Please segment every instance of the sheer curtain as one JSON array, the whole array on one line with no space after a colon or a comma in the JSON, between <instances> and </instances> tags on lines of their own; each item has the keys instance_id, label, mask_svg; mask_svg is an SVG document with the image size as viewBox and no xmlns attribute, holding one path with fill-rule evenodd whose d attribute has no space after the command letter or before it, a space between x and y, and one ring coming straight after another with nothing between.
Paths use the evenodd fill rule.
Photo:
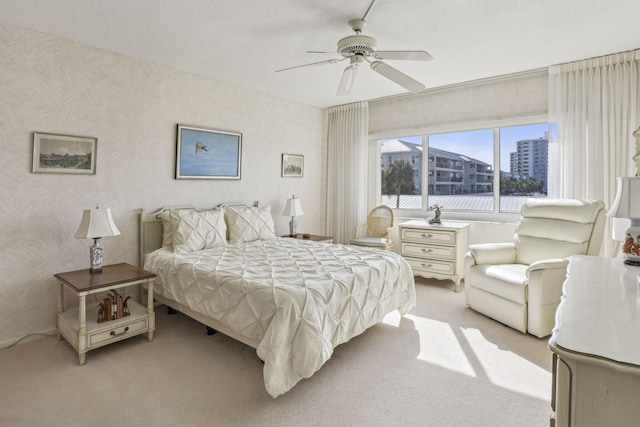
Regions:
<instances>
[{"instance_id":1,"label":"sheer curtain","mask_svg":"<svg viewBox=\"0 0 640 427\"><path fill-rule=\"evenodd\" d=\"M355 225L363 221L367 214L367 164L368 122L368 102L359 102L329 108L328 115L328 142L326 224L326 230L328 234L334 237L334 242L344 244L349 243Z\"/></svg>"},{"instance_id":2,"label":"sheer curtain","mask_svg":"<svg viewBox=\"0 0 640 427\"><path fill-rule=\"evenodd\" d=\"M549 121L558 123L556 182L549 183L556 188L549 194L570 198L603 200L608 208L614 201L616 190L616 176L634 176L633 156L635 149L634 131L640 124L638 61L640 57L640 50L637 50L549 67ZM616 248L611 237L611 223L607 227L603 247L605 256L613 256Z\"/></svg>"}]
</instances>

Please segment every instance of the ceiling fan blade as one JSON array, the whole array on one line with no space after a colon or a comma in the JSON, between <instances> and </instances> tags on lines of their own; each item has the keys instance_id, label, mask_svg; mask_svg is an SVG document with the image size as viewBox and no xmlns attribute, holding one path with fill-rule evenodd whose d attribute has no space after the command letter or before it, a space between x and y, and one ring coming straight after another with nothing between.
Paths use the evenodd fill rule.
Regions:
<instances>
[{"instance_id":1,"label":"ceiling fan blade","mask_svg":"<svg viewBox=\"0 0 640 427\"><path fill-rule=\"evenodd\" d=\"M394 68L380 61L375 61L371 63L371 69L389 79L413 93L419 92L425 88L423 84Z\"/></svg>"},{"instance_id":2,"label":"ceiling fan blade","mask_svg":"<svg viewBox=\"0 0 640 427\"><path fill-rule=\"evenodd\" d=\"M430 54L425 51L375 51L372 56L378 59L395 60L405 60L426 61L430 61L434 59Z\"/></svg>"},{"instance_id":3,"label":"ceiling fan blade","mask_svg":"<svg viewBox=\"0 0 640 427\"><path fill-rule=\"evenodd\" d=\"M348 58L344 58L340 59L333 59L327 60L296 66L286 68L274 71L277 72L287 71L289 70L307 67L309 67L326 64L333 64L341 61Z\"/></svg>"},{"instance_id":4,"label":"ceiling fan blade","mask_svg":"<svg viewBox=\"0 0 640 427\"><path fill-rule=\"evenodd\" d=\"M326 51L313 51L309 50L305 52L307 53L318 54L334 54L336 53L335 50L330 52Z\"/></svg>"},{"instance_id":5,"label":"ceiling fan blade","mask_svg":"<svg viewBox=\"0 0 640 427\"><path fill-rule=\"evenodd\" d=\"M354 65L349 65L351 66L346 67L342 75L336 95L340 96L347 95L350 93L352 87L357 73L358 67Z\"/></svg>"}]
</instances>

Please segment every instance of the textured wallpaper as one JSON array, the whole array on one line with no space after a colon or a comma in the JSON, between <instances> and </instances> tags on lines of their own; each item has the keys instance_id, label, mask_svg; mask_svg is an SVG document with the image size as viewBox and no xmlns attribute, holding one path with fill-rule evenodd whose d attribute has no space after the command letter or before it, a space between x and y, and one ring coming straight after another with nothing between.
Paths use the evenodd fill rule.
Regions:
<instances>
[{"instance_id":1,"label":"textured wallpaper","mask_svg":"<svg viewBox=\"0 0 640 427\"><path fill-rule=\"evenodd\" d=\"M125 262L138 264L138 214L140 209L154 210L162 206L187 205L210 207L222 202L252 202L257 199L262 205L271 204L278 234L288 232L288 218L280 216L287 198L293 194L302 199L305 216L297 218L300 232L323 233L323 162L327 148L323 144L323 110L251 90L226 84L0 22L0 142L2 165L0 186L0 345L31 333L50 332L55 328L56 296L57 285L53 273L88 268L90 240L78 240L74 238L83 210L99 204L111 209L122 235L103 239L106 264ZM243 133L241 180L174 180L176 128L177 123ZM98 137L96 175L35 174L31 172L34 131ZM304 178L280 178L280 160L282 152L305 155Z\"/></svg>"}]
</instances>

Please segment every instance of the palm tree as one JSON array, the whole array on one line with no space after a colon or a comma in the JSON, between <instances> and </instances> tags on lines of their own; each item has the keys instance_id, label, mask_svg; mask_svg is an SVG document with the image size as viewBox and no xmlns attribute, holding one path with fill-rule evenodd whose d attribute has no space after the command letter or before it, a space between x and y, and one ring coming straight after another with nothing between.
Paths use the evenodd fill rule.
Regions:
<instances>
[{"instance_id":1,"label":"palm tree","mask_svg":"<svg viewBox=\"0 0 640 427\"><path fill-rule=\"evenodd\" d=\"M400 208L400 194L412 194L415 192L414 179L414 167L409 161L403 160L396 160L385 166L382 170L381 182L382 186L382 193L388 195L395 194L397 197L396 208Z\"/></svg>"}]
</instances>

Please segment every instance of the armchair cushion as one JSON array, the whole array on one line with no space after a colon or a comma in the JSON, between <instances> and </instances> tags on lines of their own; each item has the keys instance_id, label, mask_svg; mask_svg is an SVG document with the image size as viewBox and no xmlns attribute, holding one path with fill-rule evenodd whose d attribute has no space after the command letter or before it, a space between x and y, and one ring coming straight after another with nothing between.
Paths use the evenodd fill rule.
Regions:
<instances>
[{"instance_id":1,"label":"armchair cushion","mask_svg":"<svg viewBox=\"0 0 640 427\"><path fill-rule=\"evenodd\" d=\"M519 264L505 264L501 265L482 265L473 269L471 280L473 280L474 287L478 288L495 295L501 295L503 298L523 304L527 302L526 291L526 285L528 281L526 273L527 265Z\"/></svg>"},{"instance_id":2,"label":"armchair cushion","mask_svg":"<svg viewBox=\"0 0 640 427\"><path fill-rule=\"evenodd\" d=\"M350 243L353 245L366 246L373 247L386 248L388 243L387 238L377 237L359 237L361 238L351 239Z\"/></svg>"}]
</instances>

